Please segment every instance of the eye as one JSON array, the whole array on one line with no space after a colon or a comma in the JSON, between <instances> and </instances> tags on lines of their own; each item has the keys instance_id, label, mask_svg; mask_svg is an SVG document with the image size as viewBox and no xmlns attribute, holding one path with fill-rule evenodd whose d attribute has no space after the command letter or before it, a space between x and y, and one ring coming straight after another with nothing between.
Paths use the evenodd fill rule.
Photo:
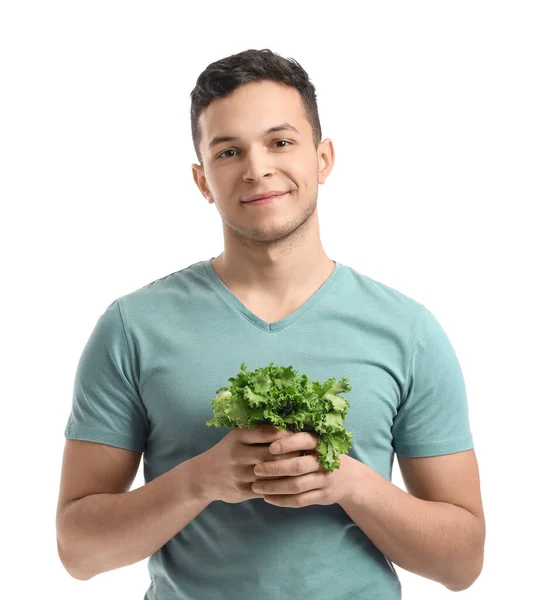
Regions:
<instances>
[{"instance_id":1,"label":"eye","mask_svg":"<svg viewBox=\"0 0 548 600\"><path fill-rule=\"evenodd\" d=\"M220 159L224 157L222 156L228 152L235 152L235 150L233 149L229 149L225 151L220 154L219 154L217 158Z\"/></svg>"},{"instance_id":2,"label":"eye","mask_svg":"<svg viewBox=\"0 0 548 600\"><path fill-rule=\"evenodd\" d=\"M216 157L218 158L216 159L222 159L227 152L239 152L235 149L231 148L224 151ZM293 145L293 142L286 140L277 140L273 142L274 144L281 143L285 143L289 145ZM283 148L287 147L288 146L283 146ZM229 158L231 157L226 157Z\"/></svg>"}]
</instances>

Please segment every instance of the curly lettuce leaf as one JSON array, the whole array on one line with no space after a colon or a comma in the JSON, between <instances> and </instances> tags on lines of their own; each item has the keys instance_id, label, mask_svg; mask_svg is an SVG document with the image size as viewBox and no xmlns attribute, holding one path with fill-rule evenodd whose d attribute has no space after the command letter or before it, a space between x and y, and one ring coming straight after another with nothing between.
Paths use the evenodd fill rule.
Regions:
<instances>
[{"instance_id":1,"label":"curly lettuce leaf","mask_svg":"<svg viewBox=\"0 0 548 600\"><path fill-rule=\"evenodd\" d=\"M305 375L301 375L291 367L276 366L272 363L249 373L246 363L242 363L239 373L228 379L230 386L223 386L216 391L217 396L212 399L213 418L206 422L206 426L218 426L250 428L263 424L273 424L284 430L316 432L318 439L317 450L320 464L331 472L340 467L339 455L347 453L351 446L353 434L345 430L344 421L350 404L347 399L339 395L352 389L346 377L337 381L334 376L323 383L312 381Z\"/></svg>"}]
</instances>

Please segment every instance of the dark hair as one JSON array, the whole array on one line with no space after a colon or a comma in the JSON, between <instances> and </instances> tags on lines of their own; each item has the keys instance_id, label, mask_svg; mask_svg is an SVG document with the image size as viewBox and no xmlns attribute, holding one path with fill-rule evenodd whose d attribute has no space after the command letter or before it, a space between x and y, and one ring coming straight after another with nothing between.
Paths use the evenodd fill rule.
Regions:
<instances>
[{"instance_id":1,"label":"dark hair","mask_svg":"<svg viewBox=\"0 0 548 600\"><path fill-rule=\"evenodd\" d=\"M202 158L199 148L201 134L199 129L198 120L200 115L213 100L226 96L238 87L247 83L268 80L291 86L298 90L302 99L306 116L312 127L314 144L317 150L322 136L315 91L315 87L311 82L306 72L297 61L291 58L287 59L267 49L258 50L254 49L249 49L226 57L210 64L198 77L195 88L191 91L191 128L193 142L196 154L202 166Z\"/></svg>"}]
</instances>

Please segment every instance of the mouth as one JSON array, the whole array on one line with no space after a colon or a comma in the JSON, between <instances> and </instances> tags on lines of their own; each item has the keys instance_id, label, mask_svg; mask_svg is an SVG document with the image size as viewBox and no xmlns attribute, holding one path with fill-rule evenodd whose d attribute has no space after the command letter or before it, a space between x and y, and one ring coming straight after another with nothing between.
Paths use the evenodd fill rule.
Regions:
<instances>
[{"instance_id":1,"label":"mouth","mask_svg":"<svg viewBox=\"0 0 548 600\"><path fill-rule=\"evenodd\" d=\"M280 200L286 197L289 193L288 191L284 194L274 195L263 198L256 200L242 203L251 206L256 206L260 205L271 204Z\"/></svg>"}]
</instances>

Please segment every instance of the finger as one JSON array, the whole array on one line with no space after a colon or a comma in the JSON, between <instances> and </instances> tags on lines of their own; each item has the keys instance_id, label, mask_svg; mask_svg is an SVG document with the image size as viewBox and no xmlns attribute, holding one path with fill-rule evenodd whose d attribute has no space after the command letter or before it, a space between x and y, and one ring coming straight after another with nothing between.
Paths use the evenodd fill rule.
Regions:
<instances>
[{"instance_id":1,"label":"finger","mask_svg":"<svg viewBox=\"0 0 548 600\"><path fill-rule=\"evenodd\" d=\"M253 472L257 477L264 478L297 477L297 476L318 471L319 464L315 455L300 456L298 452L297 457L293 454L291 458L285 458L282 460L272 460L266 461L255 466ZM262 468L262 472L258 471Z\"/></svg>"},{"instance_id":2,"label":"finger","mask_svg":"<svg viewBox=\"0 0 548 600\"><path fill-rule=\"evenodd\" d=\"M269 424L263 424L252 428L239 428L240 441L245 444L253 445L254 444L268 444L280 439L282 439L294 435L294 433L288 429L283 430L276 426Z\"/></svg>"},{"instance_id":3,"label":"finger","mask_svg":"<svg viewBox=\"0 0 548 600\"><path fill-rule=\"evenodd\" d=\"M272 455L269 449L269 446L264 446L259 453L259 457L257 457L261 460L256 462L273 462L285 460L291 458L302 457L302 451L296 451L279 455Z\"/></svg>"},{"instance_id":4,"label":"finger","mask_svg":"<svg viewBox=\"0 0 548 600\"><path fill-rule=\"evenodd\" d=\"M252 492L265 495L293 495L298 494L315 489L318 489L322 487L317 475L314 472L300 477L288 477L280 479L270 480L258 480L252 484Z\"/></svg>"},{"instance_id":5,"label":"finger","mask_svg":"<svg viewBox=\"0 0 548 600\"><path fill-rule=\"evenodd\" d=\"M247 495L252 495L251 499L256 498L254 499L258 499L263 498L262 494L253 491L252 487L255 480L249 480L238 486L238 487L241 491Z\"/></svg>"},{"instance_id":6,"label":"finger","mask_svg":"<svg viewBox=\"0 0 548 600\"><path fill-rule=\"evenodd\" d=\"M243 468L243 470L245 481L251 483L255 481L259 478L255 472L255 468L258 464L262 465L266 462L284 461L289 458L296 458L301 457L301 452L296 452L276 457L272 456L269 452L267 447L263 448L259 454L257 452L257 447L251 447L250 445L249 450L251 451ZM260 478L263 479L262 475Z\"/></svg>"},{"instance_id":7,"label":"finger","mask_svg":"<svg viewBox=\"0 0 548 600\"><path fill-rule=\"evenodd\" d=\"M250 472L253 478L255 479L260 476L255 472L255 467L258 465L263 465L266 463L284 461L301 457L301 452L295 452L278 456L274 456L269 453L268 447L265 447L258 456L255 454L255 459L253 463L250 467ZM271 475L260 475L261 478L265 477L269 477Z\"/></svg>"},{"instance_id":8,"label":"finger","mask_svg":"<svg viewBox=\"0 0 548 600\"><path fill-rule=\"evenodd\" d=\"M316 449L317 445L317 435L309 432L299 432L282 439L274 440L269 449L272 455L280 454L285 454L290 452Z\"/></svg>"},{"instance_id":9,"label":"finger","mask_svg":"<svg viewBox=\"0 0 548 600\"><path fill-rule=\"evenodd\" d=\"M329 505L334 503L328 498L327 498L323 490L315 489L310 491L294 495L264 495L263 499L267 503L280 507L295 508L300 508L313 505Z\"/></svg>"},{"instance_id":10,"label":"finger","mask_svg":"<svg viewBox=\"0 0 548 600\"><path fill-rule=\"evenodd\" d=\"M265 427L261 426L264 432L255 432L251 429L245 430L240 440L243 445L241 449L246 464L251 465L251 471L257 463L269 460L277 460L286 458L286 456L275 457L270 453L269 448L271 443L277 440L286 438L294 435L294 432L287 430L279 430L275 431L269 430L272 426ZM259 439L251 437L259 435ZM296 456L301 453L295 453Z\"/></svg>"}]
</instances>

